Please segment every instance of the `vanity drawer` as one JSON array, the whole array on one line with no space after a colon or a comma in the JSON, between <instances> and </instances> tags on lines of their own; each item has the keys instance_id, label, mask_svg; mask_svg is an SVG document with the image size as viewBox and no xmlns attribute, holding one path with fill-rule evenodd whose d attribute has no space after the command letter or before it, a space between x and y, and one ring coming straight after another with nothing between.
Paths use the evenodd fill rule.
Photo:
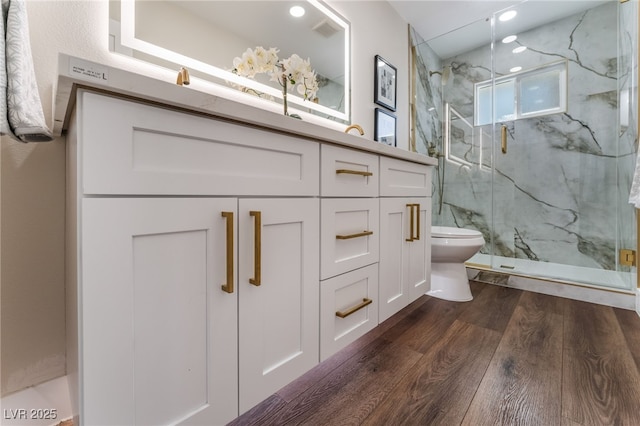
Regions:
<instances>
[{"instance_id":1,"label":"vanity drawer","mask_svg":"<svg viewBox=\"0 0 640 426\"><path fill-rule=\"evenodd\" d=\"M433 167L387 157L381 157L380 162L380 196L431 196L432 189L431 184Z\"/></svg>"},{"instance_id":2,"label":"vanity drawer","mask_svg":"<svg viewBox=\"0 0 640 426\"><path fill-rule=\"evenodd\" d=\"M379 258L379 199L335 199L321 199L321 280L358 268L377 262Z\"/></svg>"},{"instance_id":3,"label":"vanity drawer","mask_svg":"<svg viewBox=\"0 0 640 426\"><path fill-rule=\"evenodd\" d=\"M379 159L377 155L367 153L324 144L321 148L321 195L333 197L377 197L379 190Z\"/></svg>"},{"instance_id":4,"label":"vanity drawer","mask_svg":"<svg viewBox=\"0 0 640 426\"><path fill-rule=\"evenodd\" d=\"M378 288L378 264L374 264L321 282L321 291L320 348L320 360L324 360L378 325L378 306L377 302Z\"/></svg>"},{"instance_id":5,"label":"vanity drawer","mask_svg":"<svg viewBox=\"0 0 640 426\"><path fill-rule=\"evenodd\" d=\"M319 192L319 143L309 141L286 135L205 117L187 114L88 92L82 92L78 101L81 105L79 123L82 157L82 189L85 194L242 195L316 196Z\"/></svg>"}]
</instances>

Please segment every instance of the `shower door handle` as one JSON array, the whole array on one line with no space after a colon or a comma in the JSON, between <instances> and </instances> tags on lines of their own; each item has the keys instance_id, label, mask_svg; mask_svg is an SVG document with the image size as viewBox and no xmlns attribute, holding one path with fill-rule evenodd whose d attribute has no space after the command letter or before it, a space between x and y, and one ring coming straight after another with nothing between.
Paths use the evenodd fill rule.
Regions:
<instances>
[{"instance_id":1,"label":"shower door handle","mask_svg":"<svg viewBox=\"0 0 640 426\"><path fill-rule=\"evenodd\" d=\"M501 129L501 150L503 154L507 154L507 126L502 124Z\"/></svg>"}]
</instances>

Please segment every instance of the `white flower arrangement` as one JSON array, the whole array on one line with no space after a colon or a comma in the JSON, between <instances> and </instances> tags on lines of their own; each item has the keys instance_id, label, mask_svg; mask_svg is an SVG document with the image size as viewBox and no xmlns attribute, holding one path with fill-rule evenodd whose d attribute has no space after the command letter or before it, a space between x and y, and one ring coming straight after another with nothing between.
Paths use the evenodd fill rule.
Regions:
<instances>
[{"instance_id":1,"label":"white flower arrangement","mask_svg":"<svg viewBox=\"0 0 640 426\"><path fill-rule=\"evenodd\" d=\"M249 78L255 78L256 74L266 73L271 77L270 81L277 81L283 89L283 94L285 109L285 114L287 114L286 95L289 88L295 87L298 93L306 100L313 100L316 96L318 89L318 85L316 73L311 67L309 59L304 60L295 53L288 58L281 61L278 57L279 50L275 48L266 49L258 45L254 50L249 48L239 57L234 58L232 72L238 75Z\"/></svg>"}]
</instances>

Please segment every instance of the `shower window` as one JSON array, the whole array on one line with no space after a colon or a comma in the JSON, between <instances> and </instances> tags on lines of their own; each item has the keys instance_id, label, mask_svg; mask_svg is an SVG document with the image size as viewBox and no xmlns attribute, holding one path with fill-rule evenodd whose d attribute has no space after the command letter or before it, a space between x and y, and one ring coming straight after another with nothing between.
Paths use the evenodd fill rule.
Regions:
<instances>
[{"instance_id":1,"label":"shower window","mask_svg":"<svg viewBox=\"0 0 640 426\"><path fill-rule=\"evenodd\" d=\"M494 95L495 99L494 122L502 122L562 112L566 112L567 86L567 61L563 61L531 70L496 78ZM475 126L491 124L492 96L492 81L489 80L475 84Z\"/></svg>"}]
</instances>

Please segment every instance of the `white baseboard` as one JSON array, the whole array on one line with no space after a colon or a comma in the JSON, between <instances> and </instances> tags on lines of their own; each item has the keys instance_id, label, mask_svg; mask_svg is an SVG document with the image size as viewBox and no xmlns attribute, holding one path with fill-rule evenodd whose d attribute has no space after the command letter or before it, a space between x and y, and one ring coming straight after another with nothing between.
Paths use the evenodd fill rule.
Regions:
<instances>
[{"instance_id":1,"label":"white baseboard","mask_svg":"<svg viewBox=\"0 0 640 426\"><path fill-rule=\"evenodd\" d=\"M63 376L56 379L8 395L0 399L0 425L5 426L52 426L71 418L72 414L67 376Z\"/></svg>"}]
</instances>

